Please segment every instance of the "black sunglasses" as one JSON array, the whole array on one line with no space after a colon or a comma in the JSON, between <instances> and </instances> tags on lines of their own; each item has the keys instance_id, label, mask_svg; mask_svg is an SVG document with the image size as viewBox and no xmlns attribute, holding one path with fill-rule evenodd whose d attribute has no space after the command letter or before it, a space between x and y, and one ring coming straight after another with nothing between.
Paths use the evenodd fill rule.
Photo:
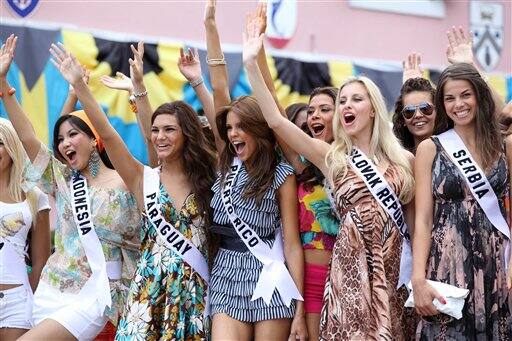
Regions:
<instances>
[{"instance_id":1,"label":"black sunglasses","mask_svg":"<svg viewBox=\"0 0 512 341\"><path fill-rule=\"evenodd\" d=\"M401 113L405 119L411 119L415 114L417 109L418 110L419 109L422 115L429 116L432 114L434 109L432 105L426 102L423 102L417 105L408 105L403 108Z\"/></svg>"}]
</instances>

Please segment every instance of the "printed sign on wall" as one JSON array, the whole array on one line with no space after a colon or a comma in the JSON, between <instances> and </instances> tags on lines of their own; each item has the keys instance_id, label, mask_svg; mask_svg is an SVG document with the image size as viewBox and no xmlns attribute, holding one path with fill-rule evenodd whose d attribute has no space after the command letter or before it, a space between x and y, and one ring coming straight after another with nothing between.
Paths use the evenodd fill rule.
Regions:
<instances>
[{"instance_id":1,"label":"printed sign on wall","mask_svg":"<svg viewBox=\"0 0 512 341\"><path fill-rule=\"evenodd\" d=\"M7 2L13 11L17 14L22 17L26 17L28 15L34 10L37 5L39 1L40 0L7 0Z\"/></svg>"},{"instance_id":2,"label":"printed sign on wall","mask_svg":"<svg viewBox=\"0 0 512 341\"><path fill-rule=\"evenodd\" d=\"M495 69L498 64L500 59L504 41L503 18L503 5L498 3L494 3L475 1L470 2L470 28L473 33L473 52L480 66L487 72Z\"/></svg>"},{"instance_id":3,"label":"printed sign on wall","mask_svg":"<svg viewBox=\"0 0 512 341\"><path fill-rule=\"evenodd\" d=\"M266 36L271 45L277 48L283 48L293 37L296 31L297 19L297 4L296 0L275 0L273 1L268 1L267 6L267 25Z\"/></svg>"}]
</instances>

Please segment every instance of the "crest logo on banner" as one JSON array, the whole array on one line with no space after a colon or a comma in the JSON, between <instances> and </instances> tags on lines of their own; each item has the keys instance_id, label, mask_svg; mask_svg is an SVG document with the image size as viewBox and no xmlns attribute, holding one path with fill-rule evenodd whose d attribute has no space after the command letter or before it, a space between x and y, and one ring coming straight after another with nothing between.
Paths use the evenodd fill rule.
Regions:
<instances>
[{"instance_id":1,"label":"crest logo on banner","mask_svg":"<svg viewBox=\"0 0 512 341\"><path fill-rule=\"evenodd\" d=\"M283 48L293 37L295 33L297 22L297 4L296 0L273 0L267 2L267 25L266 36L271 45L277 48Z\"/></svg>"},{"instance_id":2,"label":"crest logo on banner","mask_svg":"<svg viewBox=\"0 0 512 341\"><path fill-rule=\"evenodd\" d=\"M39 1L40 0L7 0L7 2L12 9L21 17L25 17L31 13L35 8Z\"/></svg>"},{"instance_id":3,"label":"crest logo on banner","mask_svg":"<svg viewBox=\"0 0 512 341\"><path fill-rule=\"evenodd\" d=\"M500 59L503 46L504 37L503 22L503 4L473 1L470 4L470 28L473 33L473 52L480 66L486 71L491 71L495 69Z\"/></svg>"}]
</instances>

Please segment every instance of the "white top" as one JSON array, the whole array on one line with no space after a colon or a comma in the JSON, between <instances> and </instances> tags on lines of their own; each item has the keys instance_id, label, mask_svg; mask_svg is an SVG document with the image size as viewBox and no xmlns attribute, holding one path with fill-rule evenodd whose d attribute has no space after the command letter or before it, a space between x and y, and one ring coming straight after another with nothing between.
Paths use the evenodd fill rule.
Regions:
<instances>
[{"instance_id":1,"label":"white top","mask_svg":"<svg viewBox=\"0 0 512 341\"><path fill-rule=\"evenodd\" d=\"M28 202L26 200L18 203L8 203L0 202L0 284L21 284L25 283L27 276L27 269L25 259L28 232L32 226L33 219ZM37 187L33 187L37 194L38 201L37 208L38 212L45 210L50 209L48 196L42 192Z\"/></svg>"}]
</instances>

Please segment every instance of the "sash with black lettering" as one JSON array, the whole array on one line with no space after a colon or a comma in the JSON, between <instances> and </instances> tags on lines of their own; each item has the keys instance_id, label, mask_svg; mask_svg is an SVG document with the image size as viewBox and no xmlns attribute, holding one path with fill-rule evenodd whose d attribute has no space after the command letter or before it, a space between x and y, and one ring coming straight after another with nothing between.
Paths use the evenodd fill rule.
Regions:
<instances>
[{"instance_id":1,"label":"sash with black lettering","mask_svg":"<svg viewBox=\"0 0 512 341\"><path fill-rule=\"evenodd\" d=\"M485 174L475 161L459 135L452 129L451 129L437 136L440 142L447 153L450 159L457 168L463 177L473 196L480 206L489 220L495 228L507 237L505 248L505 267L508 268L508 263L510 256L509 248L510 234L510 229L506 221L501 212L498 199Z\"/></svg>"},{"instance_id":2,"label":"sash with black lettering","mask_svg":"<svg viewBox=\"0 0 512 341\"><path fill-rule=\"evenodd\" d=\"M351 166L358 176L363 180L371 194L394 222L400 233L403 238L403 242L400 263L400 274L397 288L407 284L410 280L412 272L412 255L410 237L401 204L397 196L384 177L373 163L362 151L354 146L348 160Z\"/></svg>"},{"instance_id":3,"label":"sash with black lettering","mask_svg":"<svg viewBox=\"0 0 512 341\"><path fill-rule=\"evenodd\" d=\"M92 274L79 293L88 298L95 297L104 308L106 306L111 307L112 304L109 283L107 272L107 266L101 243L97 235L92 221L92 217L90 199L88 191L87 180L80 173L76 173L72 177L70 184L72 211L82 246L85 252L90 269L91 268Z\"/></svg>"},{"instance_id":4,"label":"sash with black lettering","mask_svg":"<svg viewBox=\"0 0 512 341\"><path fill-rule=\"evenodd\" d=\"M292 299L303 300L303 299L287 269L284 263L283 240L280 228L277 230L272 248L262 241L258 235L250 226L240 219L237 215L231 199L231 192L233 185L236 181L237 175L242 165L241 160L235 157L229 171L226 176L221 193L221 198L227 215L238 235L252 254L263 264L263 266L251 300L253 301L261 297L268 306L276 289L286 305L290 306Z\"/></svg>"},{"instance_id":5,"label":"sash with black lettering","mask_svg":"<svg viewBox=\"0 0 512 341\"><path fill-rule=\"evenodd\" d=\"M159 170L144 166L144 182L143 186L144 198L144 204L147 217L154 226L157 232L157 236L162 240L167 247L179 256L199 274L208 285L209 283L209 274L207 262L202 254L193 243L180 232L171 224L169 224L161 214L160 205L158 202L160 179L159 174Z\"/></svg>"}]
</instances>

